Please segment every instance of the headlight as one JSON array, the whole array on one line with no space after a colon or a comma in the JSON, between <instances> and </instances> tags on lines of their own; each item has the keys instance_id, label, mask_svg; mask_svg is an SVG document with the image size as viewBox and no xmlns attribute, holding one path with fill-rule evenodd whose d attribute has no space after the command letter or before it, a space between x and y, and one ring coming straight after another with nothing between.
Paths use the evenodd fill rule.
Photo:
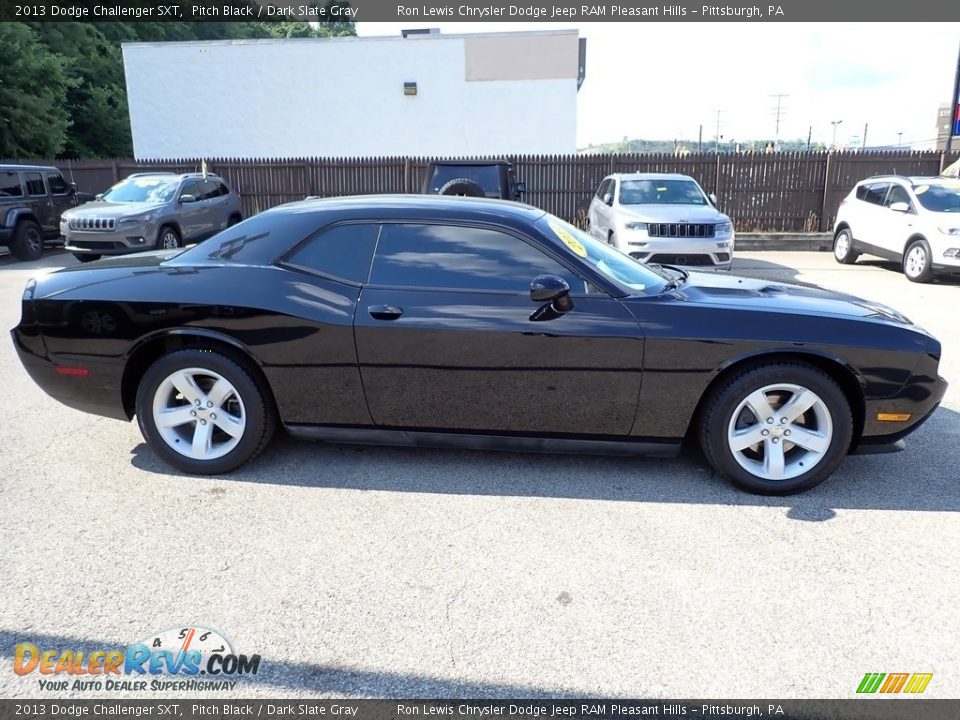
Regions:
<instances>
[{"instance_id":1,"label":"headlight","mask_svg":"<svg viewBox=\"0 0 960 720\"><path fill-rule=\"evenodd\" d=\"M647 231L647 223L643 222L628 222L624 224L624 228L628 230L638 230Z\"/></svg>"},{"instance_id":2,"label":"headlight","mask_svg":"<svg viewBox=\"0 0 960 720\"><path fill-rule=\"evenodd\" d=\"M118 225L130 224L147 222L151 219L152 215L150 214L145 214L145 215L125 217L118 220Z\"/></svg>"},{"instance_id":3,"label":"headlight","mask_svg":"<svg viewBox=\"0 0 960 720\"><path fill-rule=\"evenodd\" d=\"M942 226L938 228L942 234L955 236L960 235L960 227L944 227Z\"/></svg>"},{"instance_id":4,"label":"headlight","mask_svg":"<svg viewBox=\"0 0 960 720\"><path fill-rule=\"evenodd\" d=\"M718 234L724 234L732 232L732 222L725 222L723 223L718 223L715 228L715 232Z\"/></svg>"}]
</instances>

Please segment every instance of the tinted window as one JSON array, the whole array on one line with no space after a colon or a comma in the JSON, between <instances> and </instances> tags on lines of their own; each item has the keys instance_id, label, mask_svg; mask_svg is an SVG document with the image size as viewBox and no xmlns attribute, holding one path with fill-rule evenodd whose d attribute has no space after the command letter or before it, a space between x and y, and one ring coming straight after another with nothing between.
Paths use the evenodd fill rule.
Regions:
<instances>
[{"instance_id":1,"label":"tinted window","mask_svg":"<svg viewBox=\"0 0 960 720\"><path fill-rule=\"evenodd\" d=\"M891 185L891 187L884 204L888 207L894 203L901 202L911 204L911 199L906 189L898 184Z\"/></svg>"},{"instance_id":2,"label":"tinted window","mask_svg":"<svg viewBox=\"0 0 960 720\"><path fill-rule=\"evenodd\" d=\"M370 278L371 284L414 287L463 289L528 293L531 281L539 274L553 274L565 278L574 293L585 292L585 283L538 249L515 237L499 231L479 228L438 225L384 224Z\"/></svg>"},{"instance_id":3,"label":"tinted window","mask_svg":"<svg viewBox=\"0 0 960 720\"><path fill-rule=\"evenodd\" d=\"M25 173L25 181L28 194L36 196L45 195L46 192L42 177L39 173Z\"/></svg>"},{"instance_id":4,"label":"tinted window","mask_svg":"<svg viewBox=\"0 0 960 720\"><path fill-rule=\"evenodd\" d=\"M596 194L597 197L602 200L605 195L609 192L611 192L612 180L606 178L601 184Z\"/></svg>"},{"instance_id":5,"label":"tinted window","mask_svg":"<svg viewBox=\"0 0 960 720\"><path fill-rule=\"evenodd\" d=\"M180 198L184 195L193 195L197 200L202 199L200 182L195 181L187 181L180 190Z\"/></svg>"},{"instance_id":6,"label":"tinted window","mask_svg":"<svg viewBox=\"0 0 960 720\"><path fill-rule=\"evenodd\" d=\"M223 182L219 182L219 194L224 197L230 193L229 188Z\"/></svg>"},{"instance_id":7,"label":"tinted window","mask_svg":"<svg viewBox=\"0 0 960 720\"><path fill-rule=\"evenodd\" d=\"M14 172L5 171L0 173L0 196L12 197L11 196L17 197L22 196L23 192L20 183L19 175Z\"/></svg>"},{"instance_id":8,"label":"tinted window","mask_svg":"<svg viewBox=\"0 0 960 720\"><path fill-rule=\"evenodd\" d=\"M873 184L865 185L858 189L857 198L872 204L882 205L890 183L874 183ZM861 189L863 193L861 198Z\"/></svg>"},{"instance_id":9,"label":"tinted window","mask_svg":"<svg viewBox=\"0 0 960 720\"><path fill-rule=\"evenodd\" d=\"M68 194L70 189L69 187L63 178L59 173L52 173L47 175L47 180L52 194L57 195L61 195Z\"/></svg>"},{"instance_id":10,"label":"tinted window","mask_svg":"<svg viewBox=\"0 0 960 720\"><path fill-rule=\"evenodd\" d=\"M286 260L286 264L360 284L366 282L380 227L374 224L348 224L334 227L325 231L310 241Z\"/></svg>"},{"instance_id":11,"label":"tinted window","mask_svg":"<svg viewBox=\"0 0 960 720\"><path fill-rule=\"evenodd\" d=\"M200 199L207 200L216 198L220 196L219 184L218 182L209 180L199 182L199 188L197 192Z\"/></svg>"},{"instance_id":12,"label":"tinted window","mask_svg":"<svg viewBox=\"0 0 960 720\"><path fill-rule=\"evenodd\" d=\"M483 189L487 197L500 197L500 167L495 165L483 165L479 166L459 165L452 166L436 165L429 186L432 192L438 192L449 182L462 179L475 183Z\"/></svg>"}]
</instances>

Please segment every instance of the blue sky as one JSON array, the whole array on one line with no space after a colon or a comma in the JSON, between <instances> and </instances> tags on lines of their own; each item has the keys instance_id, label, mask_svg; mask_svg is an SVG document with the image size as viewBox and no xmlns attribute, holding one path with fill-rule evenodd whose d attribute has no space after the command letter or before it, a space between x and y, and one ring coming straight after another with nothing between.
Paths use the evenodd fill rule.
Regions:
<instances>
[{"instance_id":1,"label":"blue sky","mask_svg":"<svg viewBox=\"0 0 960 720\"><path fill-rule=\"evenodd\" d=\"M805 138L811 125L814 141L831 142L832 120L842 120L837 129L838 145L859 137L868 123L868 145L896 144L901 131L903 144L927 145L934 139L937 107L950 99L960 40L960 23L768 23L458 23L410 23L357 23L358 35L395 35L404 27L438 27L445 33L482 32L576 28L588 39L586 79L578 98L578 146L619 140L625 136L672 140L677 137L696 138L702 122L705 140L716 136L716 110L722 110L720 132L725 140L770 137L774 134L773 94L784 93L780 138Z\"/></svg>"}]
</instances>

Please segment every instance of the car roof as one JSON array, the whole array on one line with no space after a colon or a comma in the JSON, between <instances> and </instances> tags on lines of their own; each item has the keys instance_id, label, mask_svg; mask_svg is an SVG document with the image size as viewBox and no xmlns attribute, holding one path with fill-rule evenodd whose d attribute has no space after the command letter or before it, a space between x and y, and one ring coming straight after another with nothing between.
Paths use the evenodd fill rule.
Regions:
<instances>
[{"instance_id":1,"label":"car roof","mask_svg":"<svg viewBox=\"0 0 960 720\"><path fill-rule=\"evenodd\" d=\"M133 173L127 176L124 179L139 177L175 178L180 180L187 179L203 178L204 174L200 172L183 173L179 174L169 171L146 171ZM207 178L221 179L216 173L209 172L205 173Z\"/></svg>"},{"instance_id":2,"label":"car roof","mask_svg":"<svg viewBox=\"0 0 960 720\"><path fill-rule=\"evenodd\" d=\"M274 207L264 212L271 213L297 213L311 210L335 213L342 212L356 216L373 217L385 211L402 211L414 217L419 214L431 214L441 217L453 216L473 220L490 220L492 215L500 219L510 219L530 221L535 220L546 214L543 210L521 203L506 200L455 196L404 194L385 194L320 198L314 197Z\"/></svg>"},{"instance_id":3,"label":"car roof","mask_svg":"<svg viewBox=\"0 0 960 720\"><path fill-rule=\"evenodd\" d=\"M634 180L662 180L666 179L673 180L693 180L692 176L676 173L645 173L638 172L634 173L613 173L607 177Z\"/></svg>"},{"instance_id":4,"label":"car roof","mask_svg":"<svg viewBox=\"0 0 960 720\"><path fill-rule=\"evenodd\" d=\"M936 176L907 176L891 174L866 177L857 183L858 186L865 183L899 181L914 184L930 184L955 183L957 179L948 177Z\"/></svg>"},{"instance_id":5,"label":"car roof","mask_svg":"<svg viewBox=\"0 0 960 720\"><path fill-rule=\"evenodd\" d=\"M60 171L56 168L52 166L29 165L7 164L0 164L0 171L53 171L59 173Z\"/></svg>"}]
</instances>

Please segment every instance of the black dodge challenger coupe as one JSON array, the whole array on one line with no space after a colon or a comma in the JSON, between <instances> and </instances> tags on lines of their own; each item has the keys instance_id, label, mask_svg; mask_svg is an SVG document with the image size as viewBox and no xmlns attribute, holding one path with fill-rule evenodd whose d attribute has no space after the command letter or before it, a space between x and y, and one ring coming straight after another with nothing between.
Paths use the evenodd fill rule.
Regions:
<instances>
[{"instance_id":1,"label":"black dodge challenger coupe","mask_svg":"<svg viewBox=\"0 0 960 720\"><path fill-rule=\"evenodd\" d=\"M55 399L84 411L129 421L135 414L147 443L170 465L191 473L226 473L259 454L279 424L295 435L340 442L601 453L674 455L688 436L698 439L711 465L750 492L785 494L809 489L829 476L848 453L892 451L935 410L947 386L938 375L939 341L888 307L814 288L641 264L551 215L528 206L497 200L415 196L370 196L297 202L264 212L188 250L145 253L61 270L30 280L23 295L21 323L11 332L21 360L35 382Z\"/></svg>"}]
</instances>

